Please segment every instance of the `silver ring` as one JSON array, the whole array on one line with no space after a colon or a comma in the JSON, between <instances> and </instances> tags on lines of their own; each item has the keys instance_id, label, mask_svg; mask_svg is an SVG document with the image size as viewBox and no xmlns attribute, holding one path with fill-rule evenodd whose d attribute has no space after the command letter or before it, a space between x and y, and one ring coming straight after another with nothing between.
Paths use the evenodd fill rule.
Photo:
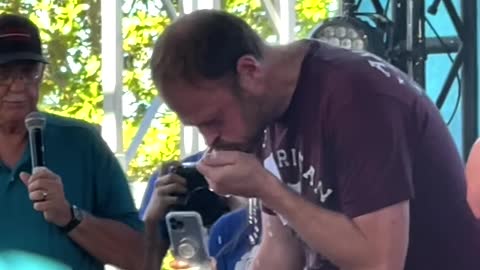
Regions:
<instances>
[{"instance_id":1,"label":"silver ring","mask_svg":"<svg viewBox=\"0 0 480 270\"><path fill-rule=\"evenodd\" d=\"M42 197L43 195L42 200L46 200L48 193L47 192L43 192L42 195Z\"/></svg>"}]
</instances>

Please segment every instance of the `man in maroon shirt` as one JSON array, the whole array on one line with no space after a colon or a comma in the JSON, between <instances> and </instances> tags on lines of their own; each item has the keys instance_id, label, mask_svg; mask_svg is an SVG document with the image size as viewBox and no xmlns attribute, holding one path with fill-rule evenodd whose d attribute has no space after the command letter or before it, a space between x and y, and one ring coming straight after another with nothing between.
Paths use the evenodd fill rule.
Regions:
<instances>
[{"instance_id":1,"label":"man in maroon shirt","mask_svg":"<svg viewBox=\"0 0 480 270\"><path fill-rule=\"evenodd\" d=\"M197 126L214 150L201 161L197 168L207 177L212 189L219 193L260 198L265 205L263 239L253 269L292 270L300 269L437 270L480 270L480 230L467 203L463 166L451 137L438 111L418 86L399 70L371 54L335 48L316 41L303 40L284 46L267 46L243 20L220 11L199 11L181 18L168 27L156 45L152 61L152 75L161 95L186 125Z\"/></svg>"}]
</instances>

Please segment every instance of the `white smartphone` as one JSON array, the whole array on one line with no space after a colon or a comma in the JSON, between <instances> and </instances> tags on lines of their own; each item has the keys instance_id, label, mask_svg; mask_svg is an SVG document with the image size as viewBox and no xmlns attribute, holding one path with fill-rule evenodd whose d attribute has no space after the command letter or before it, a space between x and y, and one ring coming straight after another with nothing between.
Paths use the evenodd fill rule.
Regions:
<instances>
[{"instance_id":1,"label":"white smartphone","mask_svg":"<svg viewBox=\"0 0 480 270\"><path fill-rule=\"evenodd\" d=\"M201 217L197 212L185 211L173 211L167 214L166 219L167 227L170 239L171 246L175 259L187 263L191 267L199 269L210 269L210 259L206 242L206 232Z\"/></svg>"}]
</instances>

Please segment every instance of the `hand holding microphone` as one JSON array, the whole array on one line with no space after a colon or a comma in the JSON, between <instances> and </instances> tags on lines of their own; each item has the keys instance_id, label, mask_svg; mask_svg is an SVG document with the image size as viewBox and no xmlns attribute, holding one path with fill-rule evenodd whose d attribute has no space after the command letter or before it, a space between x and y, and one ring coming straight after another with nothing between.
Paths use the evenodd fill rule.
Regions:
<instances>
[{"instance_id":1,"label":"hand holding microphone","mask_svg":"<svg viewBox=\"0 0 480 270\"><path fill-rule=\"evenodd\" d=\"M42 212L45 220L58 226L62 227L69 223L71 216L70 204L66 199L64 195L63 185L60 177L49 170L45 167L36 167L32 175L24 172L20 173L20 178L27 188L28 189L29 197L33 202L33 208L37 211Z\"/></svg>"},{"instance_id":2,"label":"hand holding microphone","mask_svg":"<svg viewBox=\"0 0 480 270\"><path fill-rule=\"evenodd\" d=\"M43 138L43 131L45 126L46 120L45 116L38 112L33 112L26 116L25 122L29 135L30 150L32 163L32 175L25 172L20 173L20 178L28 189L29 197L33 202L33 208L37 211L42 212L45 220L58 226L65 226L71 219L71 214L70 205L65 198L64 193L63 184L60 177L45 167L45 150Z\"/></svg>"}]
</instances>

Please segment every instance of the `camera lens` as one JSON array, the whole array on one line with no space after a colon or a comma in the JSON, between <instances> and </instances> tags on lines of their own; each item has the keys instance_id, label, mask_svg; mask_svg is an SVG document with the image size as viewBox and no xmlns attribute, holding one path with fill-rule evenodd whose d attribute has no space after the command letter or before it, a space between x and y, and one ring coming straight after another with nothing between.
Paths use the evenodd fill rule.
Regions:
<instances>
[{"instance_id":1,"label":"camera lens","mask_svg":"<svg viewBox=\"0 0 480 270\"><path fill-rule=\"evenodd\" d=\"M183 242L185 243L181 243L178 247L178 254L181 258L186 259L190 259L194 257L196 253L195 247L190 243L188 242Z\"/></svg>"},{"instance_id":2,"label":"camera lens","mask_svg":"<svg viewBox=\"0 0 480 270\"><path fill-rule=\"evenodd\" d=\"M170 225L173 230L179 230L183 229L184 225L185 224L181 221L179 221L174 218L173 218L171 219L170 220Z\"/></svg>"}]
</instances>

